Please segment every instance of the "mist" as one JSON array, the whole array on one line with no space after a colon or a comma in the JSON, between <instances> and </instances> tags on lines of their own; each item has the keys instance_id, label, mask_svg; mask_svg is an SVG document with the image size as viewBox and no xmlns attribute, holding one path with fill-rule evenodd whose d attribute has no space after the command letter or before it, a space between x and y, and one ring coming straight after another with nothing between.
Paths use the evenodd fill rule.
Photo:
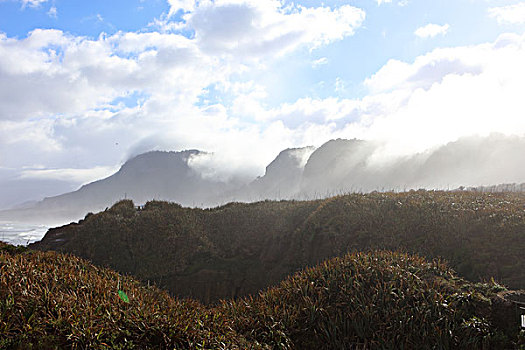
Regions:
<instances>
[{"instance_id":1,"label":"mist","mask_svg":"<svg viewBox=\"0 0 525 350\"><path fill-rule=\"evenodd\" d=\"M525 182L525 169L523 161L525 149L525 138L516 136L507 136L500 134L492 134L485 137L477 136L463 137L457 140L421 153L416 153L387 160L379 154L384 151L383 146L377 143L357 140L339 140L331 141L321 147L310 157L303 174L300 194L306 195L343 192L398 191L421 188L451 190L462 186L473 187L509 183L518 183Z\"/></svg>"},{"instance_id":2,"label":"mist","mask_svg":"<svg viewBox=\"0 0 525 350\"><path fill-rule=\"evenodd\" d=\"M89 212L101 211L122 199L131 199L139 206L151 200L166 200L190 207L213 207L235 201L248 202L266 200L303 199L317 199L350 192L403 191L414 189L442 190L525 183L525 136L509 136L494 133L487 136L468 136L422 152L394 157L383 155L388 152L383 142L352 139L333 139L317 147L313 146L285 149L279 153L260 176L252 177L241 167L229 166L227 155L192 150L180 151L153 151L144 153L127 160L119 171L108 177L85 185L75 191L52 197L14 209L0 212L0 220L9 220L40 223L48 222L63 223L80 220ZM494 187L495 191L503 189L521 190L523 186Z\"/></svg>"},{"instance_id":3,"label":"mist","mask_svg":"<svg viewBox=\"0 0 525 350\"><path fill-rule=\"evenodd\" d=\"M329 141L313 151L303 167L294 167L281 161L282 166L272 165L280 170L268 168L266 174L249 185L252 197L278 199L295 199L318 198L342 193L380 191L403 191L413 189L453 190L462 187L474 187L525 182L525 137L491 134L487 136L476 136L462 137L455 141L418 153L393 157L386 157L382 154L388 151L382 142L373 141L336 139ZM274 175L279 171L278 181ZM282 153L276 160L284 157Z\"/></svg>"}]
</instances>

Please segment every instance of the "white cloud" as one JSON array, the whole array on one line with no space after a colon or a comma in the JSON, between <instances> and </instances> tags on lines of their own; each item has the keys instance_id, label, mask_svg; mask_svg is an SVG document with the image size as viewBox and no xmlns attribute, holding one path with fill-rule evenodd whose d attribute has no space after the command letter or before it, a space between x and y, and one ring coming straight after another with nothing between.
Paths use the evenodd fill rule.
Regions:
<instances>
[{"instance_id":1,"label":"white cloud","mask_svg":"<svg viewBox=\"0 0 525 350\"><path fill-rule=\"evenodd\" d=\"M312 67L314 68L318 68L320 66L328 64L328 59L326 57L322 57L318 59L311 62Z\"/></svg>"},{"instance_id":2,"label":"white cloud","mask_svg":"<svg viewBox=\"0 0 525 350\"><path fill-rule=\"evenodd\" d=\"M344 92L346 88L345 83L340 77L337 77L334 86L334 90L339 93Z\"/></svg>"},{"instance_id":3,"label":"white cloud","mask_svg":"<svg viewBox=\"0 0 525 350\"><path fill-rule=\"evenodd\" d=\"M1 155L0 162L10 164L16 167L22 166L24 157L29 155L32 152L37 155L41 153L51 153L61 150L60 143L53 138L53 121L49 120L41 120L39 121L25 121L21 122L5 121L0 121L0 145L2 150ZM24 144L30 144L26 153L20 152L25 149Z\"/></svg>"},{"instance_id":4,"label":"white cloud","mask_svg":"<svg viewBox=\"0 0 525 350\"><path fill-rule=\"evenodd\" d=\"M446 35L449 29L449 24L440 25L434 24L428 24L424 26L417 29L414 33L417 36L424 39L426 38L430 38L434 37L438 35Z\"/></svg>"},{"instance_id":5,"label":"white cloud","mask_svg":"<svg viewBox=\"0 0 525 350\"><path fill-rule=\"evenodd\" d=\"M498 133L509 135L525 135L525 101L520 94L525 88L525 35L506 34L501 36L494 42L474 46L437 49L410 62L392 60L364 83L371 90L369 95L361 99L301 99L291 104L284 104L275 109L259 112L262 119L282 123L295 136L294 141L303 141L294 146L317 145L331 138L362 138L377 141L384 144L381 153L375 156L382 161L390 157L421 152L465 136Z\"/></svg>"},{"instance_id":6,"label":"white cloud","mask_svg":"<svg viewBox=\"0 0 525 350\"><path fill-rule=\"evenodd\" d=\"M225 75L213 71L219 63L214 58L202 54L194 42L175 34L143 33L116 34L110 37L102 36L95 40L70 36L58 30L43 30L37 29L21 40L7 38L5 34L0 34L0 76L3 82L0 88L0 119L18 119L61 114L72 115L82 114L94 108L106 108L116 97L124 97L135 90L161 98L174 98L183 103L193 103L202 89L213 81L221 80ZM221 71L227 74L228 68L226 64Z\"/></svg>"},{"instance_id":7,"label":"white cloud","mask_svg":"<svg viewBox=\"0 0 525 350\"><path fill-rule=\"evenodd\" d=\"M512 24L521 24L525 23L525 2L521 2L516 4L499 7L493 7L488 10L489 15L494 18L501 24L507 23Z\"/></svg>"},{"instance_id":8,"label":"white cloud","mask_svg":"<svg viewBox=\"0 0 525 350\"><path fill-rule=\"evenodd\" d=\"M47 0L12 0L21 3L22 7L22 9L25 9L27 7L33 8L37 8L41 5L49 1ZM0 2L7 1L9 0L0 0Z\"/></svg>"},{"instance_id":9,"label":"white cloud","mask_svg":"<svg viewBox=\"0 0 525 350\"><path fill-rule=\"evenodd\" d=\"M22 6L25 7L27 6L32 7L37 7L44 3L48 1L49 0L19 0L22 2Z\"/></svg>"},{"instance_id":10,"label":"white cloud","mask_svg":"<svg viewBox=\"0 0 525 350\"><path fill-rule=\"evenodd\" d=\"M278 0L219 0L213 1L205 0L201 1L189 0L168 0L170 7L169 13L149 25L158 28L164 32L177 32L183 30L193 31L201 49L210 54L228 54L243 58L250 57L281 55L302 46L314 49L354 34L355 29L360 27L365 17L365 11L349 5L345 5L333 8L323 6L319 7L307 7L293 4L285 4ZM173 15L180 10L186 11L179 22L174 21Z\"/></svg>"},{"instance_id":11,"label":"white cloud","mask_svg":"<svg viewBox=\"0 0 525 350\"><path fill-rule=\"evenodd\" d=\"M47 13L49 17L53 18L57 18L58 12L57 13L57 8L54 6L52 6Z\"/></svg>"},{"instance_id":12,"label":"white cloud","mask_svg":"<svg viewBox=\"0 0 525 350\"><path fill-rule=\"evenodd\" d=\"M168 2L170 6L170 8L168 16L170 17L172 16L180 10L185 11L191 11L194 9L196 4L196 0L168 0Z\"/></svg>"},{"instance_id":13,"label":"white cloud","mask_svg":"<svg viewBox=\"0 0 525 350\"><path fill-rule=\"evenodd\" d=\"M229 74L243 72L255 64L256 68L265 60L270 60L301 47L316 48L351 35L364 19L364 11L347 5L332 10L326 7L310 8L295 6L283 7L279 1L224 1L200 1L192 12L187 13L185 27L195 31L195 38L189 39L177 33L118 33L111 36L102 35L95 39L73 36L58 30L35 29L24 39L10 38L0 32L0 77L3 83L0 87L0 120L11 120L58 115L80 115L97 108L106 108L116 99L137 91L154 99L175 99L181 104L193 104L210 84L226 81Z\"/></svg>"},{"instance_id":14,"label":"white cloud","mask_svg":"<svg viewBox=\"0 0 525 350\"><path fill-rule=\"evenodd\" d=\"M201 48L212 54L229 54L244 57L254 57L280 55L291 51L303 45L313 49L344 38L353 34L356 28L360 26L364 20L366 14L360 9L347 5L333 9L326 7L309 8L297 5L284 6L281 2L274 0L223 0L212 2L203 1L199 3L195 10L184 17L187 23L187 27L195 30L195 36Z\"/></svg>"},{"instance_id":15,"label":"white cloud","mask_svg":"<svg viewBox=\"0 0 525 350\"><path fill-rule=\"evenodd\" d=\"M475 75L481 73L482 67L482 57L478 58L474 57L475 50L467 48L447 48L443 49L437 49L430 53L416 58L412 64L396 60L390 60L377 72L369 78L365 80L364 84L374 93L388 92L393 90L408 89L412 90L418 88L429 89L433 84L441 82L444 77L452 74L461 75L468 74Z\"/></svg>"},{"instance_id":16,"label":"white cloud","mask_svg":"<svg viewBox=\"0 0 525 350\"><path fill-rule=\"evenodd\" d=\"M376 1L378 6L382 6L380 5L387 3L391 3L394 1L390 0L374 0ZM401 0L397 2L397 5L402 7L407 5L409 2L409 0Z\"/></svg>"},{"instance_id":17,"label":"white cloud","mask_svg":"<svg viewBox=\"0 0 525 350\"><path fill-rule=\"evenodd\" d=\"M76 169L72 168L58 169L24 169L19 176L22 179L32 179L34 180L38 179L70 181L75 182L80 184L84 184L107 177L117 171L118 167L102 167L100 166L86 169Z\"/></svg>"},{"instance_id":18,"label":"white cloud","mask_svg":"<svg viewBox=\"0 0 525 350\"><path fill-rule=\"evenodd\" d=\"M369 125L361 128L361 132L370 138L385 140L398 146L390 148L400 152L414 152L451 141L466 135L485 135L495 132L506 134L525 134L525 119L523 113L525 102L519 95L525 87L525 69L522 64L525 60L525 36L512 35L501 35L497 42L469 47L461 47L435 50L427 55L419 57L412 63L391 61L365 83L374 91L387 95L395 93L404 95L404 102L386 113L376 114Z\"/></svg>"}]
</instances>

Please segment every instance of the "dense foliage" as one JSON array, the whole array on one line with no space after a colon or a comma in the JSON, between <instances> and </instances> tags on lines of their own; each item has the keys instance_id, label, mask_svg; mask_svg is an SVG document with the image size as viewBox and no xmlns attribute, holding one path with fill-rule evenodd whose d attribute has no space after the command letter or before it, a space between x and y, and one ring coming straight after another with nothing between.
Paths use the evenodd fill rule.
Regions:
<instances>
[{"instance_id":1,"label":"dense foliage","mask_svg":"<svg viewBox=\"0 0 525 350\"><path fill-rule=\"evenodd\" d=\"M515 337L518 331L518 322L512 305L506 305L509 318L497 317L498 309L503 307L496 293L502 291L502 287L494 283L473 285L457 277L454 272L438 261L428 262L418 257L384 251L371 253L356 253L327 261L314 268L307 269L290 277L278 286L262 293L256 298L250 297L234 302L224 302L223 307L230 312L230 317L235 323L234 327L249 339L259 343L270 344L275 348L320 349L459 349L508 348L511 343L508 339Z\"/></svg>"},{"instance_id":2,"label":"dense foliage","mask_svg":"<svg viewBox=\"0 0 525 350\"><path fill-rule=\"evenodd\" d=\"M62 349L67 348L90 349L129 349L160 348L231 349L248 347L243 339L229 327L229 323L221 313L207 309L197 302L189 300L174 300L165 292L151 286L146 287L130 277L122 276L108 269L95 267L86 261L73 256L48 252L18 253L0 241L0 349ZM124 291L129 303L119 297L119 290Z\"/></svg>"},{"instance_id":3,"label":"dense foliage","mask_svg":"<svg viewBox=\"0 0 525 350\"><path fill-rule=\"evenodd\" d=\"M352 194L312 201L267 201L247 204L234 203L211 209L190 209L171 203L153 201L137 209L130 200L120 202L105 212L90 214L80 223L51 230L41 242L31 246L36 249L68 252L89 259L98 265L109 266L120 272L133 274L144 281L152 281L179 297L191 296L207 303L226 298L248 295L275 284L296 271L335 256L342 256L348 252L384 249L415 253L428 258L444 258L462 276L472 281L487 281L492 278L508 287L520 289L525 288L525 195L518 193L479 193L467 191L450 192L436 191L412 191L404 193L386 193Z\"/></svg>"},{"instance_id":4,"label":"dense foliage","mask_svg":"<svg viewBox=\"0 0 525 350\"><path fill-rule=\"evenodd\" d=\"M60 349L67 348L90 349L143 349L147 348L170 349L379 349L404 348L408 349L447 348L470 349L519 347L520 342L518 324L513 307L500 296L508 291L496 284L473 284L460 279L442 263L403 254L386 252L360 253L334 259L298 273L256 297L226 301L214 307L206 307L192 300L175 300L155 287L142 285L132 278L120 275L108 269L95 267L83 259L52 252L21 252L2 244L0 248L0 349ZM125 293L126 298L119 297L119 289Z\"/></svg>"}]
</instances>

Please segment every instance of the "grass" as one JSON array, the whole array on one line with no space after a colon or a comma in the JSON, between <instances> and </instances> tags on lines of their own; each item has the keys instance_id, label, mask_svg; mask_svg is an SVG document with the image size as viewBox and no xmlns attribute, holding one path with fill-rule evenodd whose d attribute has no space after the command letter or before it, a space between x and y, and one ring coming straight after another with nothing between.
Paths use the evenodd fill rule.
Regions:
<instances>
[{"instance_id":1,"label":"grass","mask_svg":"<svg viewBox=\"0 0 525 350\"><path fill-rule=\"evenodd\" d=\"M514 329L514 337L517 332L517 320L510 318L508 323L495 324L492 317L494 301L501 287L494 284L471 284L461 279L441 261L427 261L419 257L385 251L369 253L356 253L326 261L314 268L307 269L290 277L279 285L262 293L257 298L250 297L237 301L224 302L223 307L230 312L230 318L236 321L235 328L249 339L260 343L269 344L276 348L317 349L348 349L352 344L355 348L384 349L461 349L504 348L512 345L508 337L509 329Z\"/></svg>"},{"instance_id":2,"label":"grass","mask_svg":"<svg viewBox=\"0 0 525 350\"><path fill-rule=\"evenodd\" d=\"M96 267L84 260L73 256L51 252L42 252L11 253L3 243L0 258L1 277L0 282L0 349L61 349L66 348L89 349L141 349L145 348L174 349L226 349L245 348L246 344L231 328L227 319L219 312L207 309L197 302L188 299L177 300L155 287L142 285L133 278L120 275L109 269ZM119 297L118 290L123 290L129 298L128 304Z\"/></svg>"},{"instance_id":3,"label":"grass","mask_svg":"<svg viewBox=\"0 0 525 350\"><path fill-rule=\"evenodd\" d=\"M425 349L429 348L460 349L516 348L525 344L519 332L516 315L500 302L505 289L494 283L474 284L460 278L440 260L429 261L414 255L384 251L348 254L294 274L278 285L263 291L258 295L235 300L225 300L214 306L206 306L188 299L174 299L154 286L147 286L128 276L121 275L109 269L97 267L82 259L70 255L51 252L18 251L7 245L0 243L0 348L15 349L318 349ZM128 304L117 294L122 289L130 299ZM510 317L493 317L502 313Z\"/></svg>"}]
</instances>

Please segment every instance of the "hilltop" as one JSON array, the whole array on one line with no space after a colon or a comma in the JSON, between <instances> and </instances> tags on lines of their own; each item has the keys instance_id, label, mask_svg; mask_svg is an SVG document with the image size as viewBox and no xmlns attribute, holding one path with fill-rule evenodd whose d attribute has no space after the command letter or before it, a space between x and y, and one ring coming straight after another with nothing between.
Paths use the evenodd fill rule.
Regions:
<instances>
[{"instance_id":1,"label":"hilltop","mask_svg":"<svg viewBox=\"0 0 525 350\"><path fill-rule=\"evenodd\" d=\"M203 179L188 164L191 158L205 153L195 150L187 150L179 152L165 152L155 151L138 155L130 159L114 174L106 178L85 185L75 191L48 198L21 208L0 212L0 217L9 220L16 220L25 222L32 221L40 223L50 221L64 220L69 221L75 218L81 218L89 211L100 211L121 199L130 198L137 203L144 203L150 199L165 200L176 200L180 203L188 205L216 200L217 195L238 186L237 184L227 184L223 182Z\"/></svg>"},{"instance_id":2,"label":"hilltop","mask_svg":"<svg viewBox=\"0 0 525 350\"><path fill-rule=\"evenodd\" d=\"M42 223L77 221L87 213L103 210L121 199L130 199L141 205L150 200L162 200L175 202L185 206L206 208L234 201L251 202L266 199L317 199L340 193L416 189L452 189L461 187L474 188L505 183L522 183L525 179L525 170L520 161L525 150L525 137L514 137L495 134L484 137L465 137L433 149L426 150L416 154L391 156L383 145L371 141L338 139L329 141L318 147L291 148L281 151L260 176L231 170L227 162L221 166L217 165L217 160L228 155L218 156L198 150L187 150L175 152L152 151L135 156L127 160L116 173L106 178L85 185L75 191L29 203L20 208L0 212L0 220ZM522 191L523 187L514 186L514 190ZM510 188L499 186L494 190Z\"/></svg>"},{"instance_id":3,"label":"hilltop","mask_svg":"<svg viewBox=\"0 0 525 350\"><path fill-rule=\"evenodd\" d=\"M509 299L518 295L494 283L472 284L460 278L442 262L424 260L416 256L387 252L356 253L333 259L295 274L279 284L254 296L238 300L225 300L211 308L189 299L177 300L153 286L141 284L131 277L120 275L108 269L93 266L89 262L70 255L25 250L0 243L0 325L3 337L0 341L1 348L81 348L132 349L136 348L179 349L328 349L353 347L386 349L391 348L513 348L525 343L520 337L515 306Z\"/></svg>"},{"instance_id":4,"label":"hilltop","mask_svg":"<svg viewBox=\"0 0 525 350\"><path fill-rule=\"evenodd\" d=\"M100 266L108 266L122 273L129 273L144 281L151 281L178 297L192 297L208 303L224 298L236 298L248 295L275 284L297 271L330 258L356 251L369 251L378 249L397 250L418 254L429 259L444 258L463 277L473 282L495 280L511 288L523 289L525 285L525 262L522 255L525 249L525 196L520 193L496 193L425 191L412 191L404 193L386 193L352 194L312 201L267 201L247 204L234 203L210 209L190 209L172 203L152 201L137 209L130 200L119 202L109 209L97 214L89 214L78 223L50 230L41 242L30 245L31 249L67 252L85 258Z\"/></svg>"}]
</instances>

